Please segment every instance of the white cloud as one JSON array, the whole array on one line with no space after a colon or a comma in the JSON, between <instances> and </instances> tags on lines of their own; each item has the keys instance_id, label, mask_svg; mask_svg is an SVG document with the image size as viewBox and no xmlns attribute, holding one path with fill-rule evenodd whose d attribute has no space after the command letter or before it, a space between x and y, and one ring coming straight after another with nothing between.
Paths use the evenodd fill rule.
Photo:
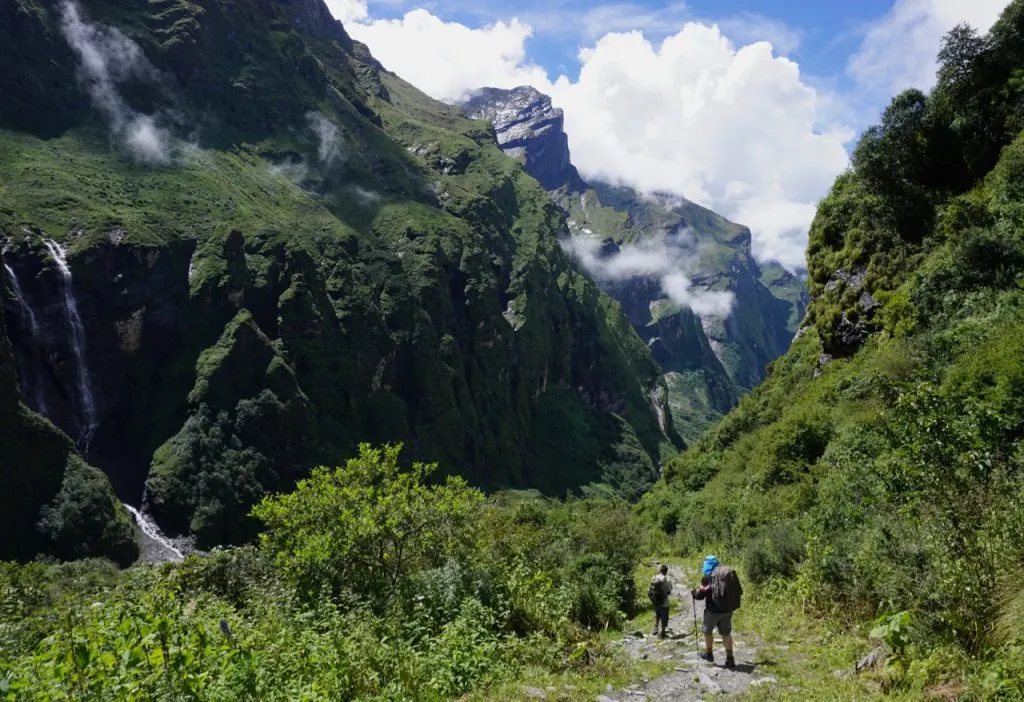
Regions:
<instances>
[{"instance_id":1,"label":"white cloud","mask_svg":"<svg viewBox=\"0 0 1024 702\"><path fill-rule=\"evenodd\" d=\"M96 106L106 114L112 130L139 162L165 164L171 161L172 136L169 132L158 125L155 117L136 112L122 99L117 85L131 79L156 80L157 73L138 46L120 31L84 20L77 4L66 0L61 6L61 30L68 43L80 58L79 78Z\"/></svg>"},{"instance_id":2,"label":"white cloud","mask_svg":"<svg viewBox=\"0 0 1024 702\"><path fill-rule=\"evenodd\" d=\"M965 22L982 32L987 31L1008 3L1008 0L896 0L892 10L883 18L869 27L858 50L851 58L848 65L848 73L865 91L878 96L883 100L911 86L927 91L934 85L936 68L935 61L943 35L960 22Z\"/></svg>"},{"instance_id":3,"label":"white cloud","mask_svg":"<svg viewBox=\"0 0 1024 702\"><path fill-rule=\"evenodd\" d=\"M346 26L353 37L368 44L377 60L435 98L456 101L478 87L510 88L527 83L552 96L554 104L563 108L573 161L584 175L624 183L646 192L665 191L686 197L752 228L754 255L776 258L789 268L803 266L807 231L817 202L848 163L845 145L854 132L845 126L822 128L822 100L801 78L797 63L777 55L766 40L737 48L716 25L690 21L658 44L639 31L608 33L579 53L581 68L578 81L562 76L552 82L543 69L529 62L524 45L533 28L515 19L474 29L455 22L444 22L423 9L415 10L396 20L369 20L358 0L335 0L352 19ZM744 31L768 36L767 24L757 31L749 16ZM799 37L782 35L773 38L792 49Z\"/></svg>"},{"instance_id":4,"label":"white cloud","mask_svg":"<svg viewBox=\"0 0 1024 702\"><path fill-rule=\"evenodd\" d=\"M688 274L693 272L700 257L695 238L689 230L683 229L667 235L663 241L646 240L637 244L625 244L617 251L609 253L602 252L600 237L583 234L567 238L561 242L563 249L576 257L584 268L598 281L624 281L636 277L657 277L664 293L678 305L691 309L696 315L726 317L730 312L736 296L731 292L710 290L693 284Z\"/></svg>"},{"instance_id":5,"label":"white cloud","mask_svg":"<svg viewBox=\"0 0 1024 702\"><path fill-rule=\"evenodd\" d=\"M797 64L774 55L768 43L760 42L737 49L715 26L691 23L656 47L639 33L609 34L581 54L582 68L577 83L561 78L551 87L554 103L563 108L574 161L583 174L624 182L644 191L661 190L679 194L752 228L754 253L761 257L774 257L790 268L803 265L807 230L816 204L849 161L843 143L853 135L847 128L819 132L818 94L801 81Z\"/></svg>"},{"instance_id":6,"label":"white cloud","mask_svg":"<svg viewBox=\"0 0 1024 702\"><path fill-rule=\"evenodd\" d=\"M340 129L320 112L311 112L306 115L307 122L317 141L319 159L321 164L328 168L343 160L343 149L344 143Z\"/></svg>"},{"instance_id":7,"label":"white cloud","mask_svg":"<svg viewBox=\"0 0 1024 702\"><path fill-rule=\"evenodd\" d=\"M531 27L517 20L495 23L475 30L456 22L445 22L422 8L406 13L402 19L363 22L350 21L345 28L354 38L367 44L376 59L386 67L427 93L439 99L458 100L473 90L483 86L510 87L526 83L547 84L546 72L538 66L526 65L525 42L532 34ZM343 11L355 13L350 5L358 0L333 0L347 5Z\"/></svg>"},{"instance_id":8,"label":"white cloud","mask_svg":"<svg viewBox=\"0 0 1024 702\"><path fill-rule=\"evenodd\" d=\"M368 8L366 0L325 0L327 6L334 17L346 24L350 22L362 21L368 18Z\"/></svg>"}]
</instances>

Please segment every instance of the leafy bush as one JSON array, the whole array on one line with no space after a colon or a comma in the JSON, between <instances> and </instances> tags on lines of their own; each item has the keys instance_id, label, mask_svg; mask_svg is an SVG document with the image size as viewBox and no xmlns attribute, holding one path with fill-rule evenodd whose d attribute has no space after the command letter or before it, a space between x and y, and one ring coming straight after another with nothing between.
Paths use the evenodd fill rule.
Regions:
<instances>
[{"instance_id":1,"label":"leafy bush","mask_svg":"<svg viewBox=\"0 0 1024 702\"><path fill-rule=\"evenodd\" d=\"M252 512L266 525L259 542L304 597L337 596L347 591L381 608L397 593L403 592L413 571L442 564L449 558L466 558L473 536L471 518L483 498L479 492L470 488L462 477L449 476L444 484L428 486L423 481L438 466L415 463L408 472L399 470L400 445L389 445L377 450L363 443L357 457L350 459L345 466L332 471L320 466L308 478L299 482L293 493L265 498Z\"/></svg>"},{"instance_id":2,"label":"leafy bush","mask_svg":"<svg viewBox=\"0 0 1024 702\"><path fill-rule=\"evenodd\" d=\"M774 577L793 577L796 573L796 567L804 560L804 537L798 528L790 522L773 525L764 530L763 534L748 540L742 558L744 574L754 583L762 583Z\"/></svg>"}]
</instances>

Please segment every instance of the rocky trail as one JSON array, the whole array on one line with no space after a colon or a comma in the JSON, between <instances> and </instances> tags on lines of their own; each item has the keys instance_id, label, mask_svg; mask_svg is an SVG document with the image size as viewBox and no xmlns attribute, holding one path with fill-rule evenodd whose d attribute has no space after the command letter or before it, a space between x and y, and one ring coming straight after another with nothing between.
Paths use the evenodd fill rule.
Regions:
<instances>
[{"instance_id":1,"label":"rocky trail","mask_svg":"<svg viewBox=\"0 0 1024 702\"><path fill-rule=\"evenodd\" d=\"M737 615L733 632L736 669L724 668L725 656L721 639L716 631L714 664L698 659L698 652L703 650L703 636L694 628L694 606L689 591L699 580L699 572L672 566L669 573L673 583L668 634L663 640L650 635L653 617L641 628L621 640L621 645L629 655L639 660L675 663L675 670L667 674L598 696L597 702L619 702L645 700L672 702L692 702L718 695L736 695L757 687L777 685L776 679L758 666L757 655L762 643L752 632L744 630L742 615ZM703 616L704 602L696 601L696 619L699 625ZM652 563L652 575L658 565Z\"/></svg>"}]
</instances>

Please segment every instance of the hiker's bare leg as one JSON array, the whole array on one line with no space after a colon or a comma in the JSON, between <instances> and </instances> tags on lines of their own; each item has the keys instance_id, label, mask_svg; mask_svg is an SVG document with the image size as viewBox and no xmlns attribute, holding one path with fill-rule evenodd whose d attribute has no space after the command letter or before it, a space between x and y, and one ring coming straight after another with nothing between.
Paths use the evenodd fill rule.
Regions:
<instances>
[{"instance_id":1,"label":"hiker's bare leg","mask_svg":"<svg viewBox=\"0 0 1024 702\"><path fill-rule=\"evenodd\" d=\"M724 635L723 638L723 642L726 653L727 658L733 658L733 639L731 635Z\"/></svg>"},{"instance_id":2,"label":"hiker's bare leg","mask_svg":"<svg viewBox=\"0 0 1024 702\"><path fill-rule=\"evenodd\" d=\"M706 648L707 653L711 654L713 652L714 634L705 634L704 636Z\"/></svg>"}]
</instances>

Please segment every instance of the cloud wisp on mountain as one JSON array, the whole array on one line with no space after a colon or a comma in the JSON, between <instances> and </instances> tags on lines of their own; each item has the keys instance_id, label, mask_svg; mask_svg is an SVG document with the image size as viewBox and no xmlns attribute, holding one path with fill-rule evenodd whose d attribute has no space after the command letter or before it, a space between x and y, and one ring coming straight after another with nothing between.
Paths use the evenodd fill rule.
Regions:
<instances>
[{"instance_id":1,"label":"cloud wisp on mountain","mask_svg":"<svg viewBox=\"0 0 1024 702\"><path fill-rule=\"evenodd\" d=\"M319 112L308 112L306 117L307 122L317 141L319 159L322 166L329 168L340 163L344 160L344 142L341 131L336 125Z\"/></svg>"},{"instance_id":2,"label":"cloud wisp on mountain","mask_svg":"<svg viewBox=\"0 0 1024 702\"><path fill-rule=\"evenodd\" d=\"M119 85L132 80L157 82L159 75L137 44L117 29L90 22L83 18L80 7L75 3L67 0L61 4L61 32L79 59L79 79L96 107L106 115L113 133L138 162L168 165L173 159L173 138L169 130L160 125L158 116L140 113L127 104L118 89Z\"/></svg>"},{"instance_id":3,"label":"cloud wisp on mountain","mask_svg":"<svg viewBox=\"0 0 1024 702\"><path fill-rule=\"evenodd\" d=\"M563 249L575 257L591 276L600 282L622 282L637 278L657 278L665 295L679 305L689 309L699 316L726 317L731 311L735 298L733 292L710 290L694 285L688 273L696 268L699 256L696 240L688 229L684 228L659 241L645 240L636 244L627 244L617 247L607 247L597 236L582 234L566 238L560 242Z\"/></svg>"}]
</instances>

